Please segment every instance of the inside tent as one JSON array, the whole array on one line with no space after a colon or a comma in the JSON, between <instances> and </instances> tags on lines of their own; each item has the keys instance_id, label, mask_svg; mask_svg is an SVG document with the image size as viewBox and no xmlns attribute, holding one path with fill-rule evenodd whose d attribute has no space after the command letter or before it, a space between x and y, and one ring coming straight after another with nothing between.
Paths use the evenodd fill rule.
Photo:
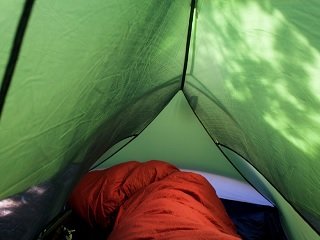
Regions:
<instances>
[{"instance_id":1,"label":"inside tent","mask_svg":"<svg viewBox=\"0 0 320 240\"><path fill-rule=\"evenodd\" d=\"M289 240L320 240L320 67L320 2L315 0L302 1L296 0L234 0L230 1L188 0L161 1L157 0L118 0L66 1L12 0L0 2L0 76L0 115L0 239L39 239L52 223L64 212L68 197L81 178L90 170L105 168L131 160L145 161L156 159L167 161L184 170L199 172L212 180L219 197L240 201L252 202L276 207L284 233Z\"/></svg>"}]
</instances>

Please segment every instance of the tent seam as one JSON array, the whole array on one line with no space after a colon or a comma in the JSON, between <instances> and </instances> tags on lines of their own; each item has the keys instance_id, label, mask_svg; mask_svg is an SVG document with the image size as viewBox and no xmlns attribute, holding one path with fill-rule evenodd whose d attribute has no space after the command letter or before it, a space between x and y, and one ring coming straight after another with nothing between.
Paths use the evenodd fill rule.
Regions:
<instances>
[{"instance_id":1,"label":"tent seam","mask_svg":"<svg viewBox=\"0 0 320 240\"><path fill-rule=\"evenodd\" d=\"M10 54L6 67L3 77L3 78L0 90L0 118L1 120L2 113L7 95L11 84L15 69L16 66L19 58L21 48L27 27L31 14L35 0L26 0L17 27Z\"/></svg>"},{"instance_id":2,"label":"tent seam","mask_svg":"<svg viewBox=\"0 0 320 240\"><path fill-rule=\"evenodd\" d=\"M190 14L189 18L188 29L186 45L185 56L183 68L181 83L180 90L183 90L185 84L186 74L188 64L189 52L191 40L192 31L193 19L196 2L196 0L191 0Z\"/></svg>"}]
</instances>

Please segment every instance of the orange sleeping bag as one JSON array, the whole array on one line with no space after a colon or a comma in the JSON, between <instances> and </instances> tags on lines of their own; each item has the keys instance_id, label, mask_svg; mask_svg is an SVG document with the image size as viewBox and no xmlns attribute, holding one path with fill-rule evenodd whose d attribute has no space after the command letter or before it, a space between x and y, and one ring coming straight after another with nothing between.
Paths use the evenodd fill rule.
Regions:
<instances>
[{"instance_id":1,"label":"orange sleeping bag","mask_svg":"<svg viewBox=\"0 0 320 240\"><path fill-rule=\"evenodd\" d=\"M97 226L104 229L113 229L107 239L111 240L166 239L206 239L233 240L240 239L220 200L212 187L205 178L198 174L181 171L172 165L161 161L151 161L143 163L132 161L114 166L108 169L89 172L80 182L74 190L70 198L70 204L75 213L76 213L93 227Z\"/></svg>"}]
</instances>

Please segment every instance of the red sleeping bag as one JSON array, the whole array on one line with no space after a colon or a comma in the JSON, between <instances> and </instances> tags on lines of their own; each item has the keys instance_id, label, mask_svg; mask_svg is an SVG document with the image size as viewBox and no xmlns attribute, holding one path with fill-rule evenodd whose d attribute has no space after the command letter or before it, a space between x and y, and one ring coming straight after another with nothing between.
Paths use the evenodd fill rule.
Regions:
<instances>
[{"instance_id":1,"label":"red sleeping bag","mask_svg":"<svg viewBox=\"0 0 320 240\"><path fill-rule=\"evenodd\" d=\"M104 229L113 228L108 240L167 239L204 239L235 240L240 238L236 233L235 229L213 187L200 175L188 172L183 172L172 165L161 161L151 161L142 163L132 161L114 166L108 169L89 172L76 187L70 198L70 204L73 210L82 218L92 226L97 226Z\"/></svg>"}]
</instances>

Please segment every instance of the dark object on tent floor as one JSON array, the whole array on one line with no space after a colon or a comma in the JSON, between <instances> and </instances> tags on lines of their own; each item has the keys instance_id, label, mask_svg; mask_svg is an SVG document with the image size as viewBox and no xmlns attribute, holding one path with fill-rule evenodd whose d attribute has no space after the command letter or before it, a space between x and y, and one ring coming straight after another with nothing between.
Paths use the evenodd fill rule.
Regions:
<instances>
[{"instance_id":1,"label":"dark object on tent floor","mask_svg":"<svg viewBox=\"0 0 320 240\"><path fill-rule=\"evenodd\" d=\"M78 216L70 210L68 210L54 223L51 229L49 227L47 232L42 235L44 236L37 238L40 240L70 240L68 239L77 240L106 240L108 235L108 231L95 228L96 229L92 228ZM56 225L57 221L59 223Z\"/></svg>"},{"instance_id":2,"label":"dark object on tent floor","mask_svg":"<svg viewBox=\"0 0 320 240\"><path fill-rule=\"evenodd\" d=\"M279 217L277 209L273 207L241 202L223 199L221 199L230 218L231 218L237 229L238 234L245 240L287 240L280 223Z\"/></svg>"}]
</instances>

